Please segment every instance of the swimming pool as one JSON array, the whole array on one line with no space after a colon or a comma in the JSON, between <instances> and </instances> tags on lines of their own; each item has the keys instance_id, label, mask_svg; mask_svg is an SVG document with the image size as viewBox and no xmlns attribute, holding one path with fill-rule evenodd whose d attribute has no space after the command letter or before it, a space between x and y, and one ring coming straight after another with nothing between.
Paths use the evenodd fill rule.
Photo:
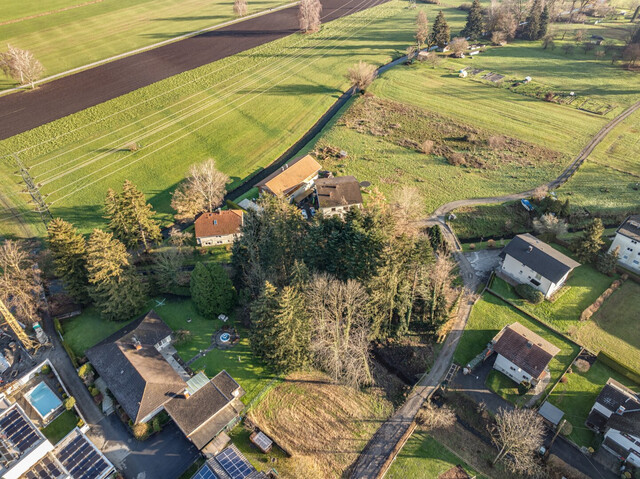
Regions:
<instances>
[{"instance_id":1,"label":"swimming pool","mask_svg":"<svg viewBox=\"0 0 640 479\"><path fill-rule=\"evenodd\" d=\"M43 381L30 390L25 396L29 402L42 418L45 419L53 412L62 405L61 401L44 381Z\"/></svg>"}]
</instances>

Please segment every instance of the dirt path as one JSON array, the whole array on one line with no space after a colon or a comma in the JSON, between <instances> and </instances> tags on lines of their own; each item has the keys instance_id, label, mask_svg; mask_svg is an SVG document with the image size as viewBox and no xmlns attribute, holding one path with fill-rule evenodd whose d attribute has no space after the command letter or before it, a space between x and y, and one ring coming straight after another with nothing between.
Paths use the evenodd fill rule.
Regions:
<instances>
[{"instance_id":1,"label":"dirt path","mask_svg":"<svg viewBox=\"0 0 640 479\"><path fill-rule=\"evenodd\" d=\"M298 31L298 8L294 6L240 22L108 63L46 83L35 90L14 93L0 97L0 140L7 138L104 102L167 78L290 35ZM323 0L323 22L328 22L387 2L388 0L361 0L352 2L341 0Z\"/></svg>"}]
</instances>

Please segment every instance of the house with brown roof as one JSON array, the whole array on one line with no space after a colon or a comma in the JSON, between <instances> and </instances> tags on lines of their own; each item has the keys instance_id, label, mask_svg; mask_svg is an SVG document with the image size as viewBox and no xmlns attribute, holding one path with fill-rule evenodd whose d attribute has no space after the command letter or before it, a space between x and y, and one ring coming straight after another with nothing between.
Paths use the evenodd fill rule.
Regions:
<instances>
[{"instance_id":1,"label":"house with brown roof","mask_svg":"<svg viewBox=\"0 0 640 479\"><path fill-rule=\"evenodd\" d=\"M284 165L278 170L256 185L261 194L270 194L276 196L287 198L294 201L311 191L315 179L317 179L322 168L313 156L308 155L295 159Z\"/></svg>"},{"instance_id":2,"label":"house with brown roof","mask_svg":"<svg viewBox=\"0 0 640 479\"><path fill-rule=\"evenodd\" d=\"M343 216L350 208L360 208L362 205L362 196L359 183L354 176L346 176L342 177L338 177L320 178L315 181L316 194L319 210L326 216L333 216L338 215Z\"/></svg>"},{"instance_id":3,"label":"house with brown roof","mask_svg":"<svg viewBox=\"0 0 640 479\"><path fill-rule=\"evenodd\" d=\"M640 467L640 399L635 392L610 377L599 394L593 406L585 423L588 427L599 433L604 435L603 448L623 461L629 462L636 467Z\"/></svg>"},{"instance_id":4,"label":"house with brown roof","mask_svg":"<svg viewBox=\"0 0 640 479\"><path fill-rule=\"evenodd\" d=\"M242 235L243 217L243 210L219 210L219 211L203 213L195 220L195 233L197 244L201 246L211 246L229 244Z\"/></svg>"},{"instance_id":5,"label":"house with brown roof","mask_svg":"<svg viewBox=\"0 0 640 479\"><path fill-rule=\"evenodd\" d=\"M491 348L497 355L493 368L501 372L519 384L524 381L534 385L544 378L549 375L548 366L552 358L559 353L560 349L517 322L504 327L493 339Z\"/></svg>"},{"instance_id":6,"label":"house with brown roof","mask_svg":"<svg viewBox=\"0 0 640 479\"><path fill-rule=\"evenodd\" d=\"M608 252L612 252L618 248L618 263L622 266L630 269L640 274L640 215L632 215L627 218L617 230L615 237Z\"/></svg>"},{"instance_id":7,"label":"house with brown roof","mask_svg":"<svg viewBox=\"0 0 640 479\"><path fill-rule=\"evenodd\" d=\"M503 259L498 271L517 283L529 284L543 293L546 299L550 297L563 286L571 272L581 264L528 233L519 235L512 239L500 254Z\"/></svg>"},{"instance_id":8,"label":"house with brown roof","mask_svg":"<svg viewBox=\"0 0 640 479\"><path fill-rule=\"evenodd\" d=\"M150 311L88 350L86 354L95 370L105 382L121 408L134 423L146 423L165 410L186 436L200 449L204 447L220 433L243 408L240 398L244 395L244 391L234 379L224 370L210 380L202 373L193 376L186 370L172 345L172 331L154 311Z\"/></svg>"}]
</instances>

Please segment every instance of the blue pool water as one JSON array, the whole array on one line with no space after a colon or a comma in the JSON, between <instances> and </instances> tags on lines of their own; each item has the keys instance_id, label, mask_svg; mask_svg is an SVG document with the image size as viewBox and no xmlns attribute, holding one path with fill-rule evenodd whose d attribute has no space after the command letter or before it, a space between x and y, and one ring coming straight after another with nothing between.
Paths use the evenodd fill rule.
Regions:
<instances>
[{"instance_id":1,"label":"blue pool water","mask_svg":"<svg viewBox=\"0 0 640 479\"><path fill-rule=\"evenodd\" d=\"M52 412L62 405L61 401L54 393L45 382L41 382L25 395L29 402L44 419Z\"/></svg>"},{"instance_id":2,"label":"blue pool water","mask_svg":"<svg viewBox=\"0 0 640 479\"><path fill-rule=\"evenodd\" d=\"M230 334L228 333L223 333L220 335L220 339L222 342L226 342L230 340Z\"/></svg>"}]
</instances>

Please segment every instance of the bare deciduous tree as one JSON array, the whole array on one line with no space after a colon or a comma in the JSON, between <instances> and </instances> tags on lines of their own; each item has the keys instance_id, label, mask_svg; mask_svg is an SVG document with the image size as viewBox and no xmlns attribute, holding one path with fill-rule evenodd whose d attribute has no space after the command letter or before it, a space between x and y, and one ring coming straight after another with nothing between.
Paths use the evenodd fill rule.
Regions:
<instances>
[{"instance_id":1,"label":"bare deciduous tree","mask_svg":"<svg viewBox=\"0 0 640 479\"><path fill-rule=\"evenodd\" d=\"M321 19L322 5L320 0L301 0L299 6L299 23L301 31L307 33L312 33L319 30L321 23Z\"/></svg>"},{"instance_id":2,"label":"bare deciduous tree","mask_svg":"<svg viewBox=\"0 0 640 479\"><path fill-rule=\"evenodd\" d=\"M491 36L491 40L494 45L504 45L506 42L506 35L504 32L500 31L494 31Z\"/></svg>"},{"instance_id":3,"label":"bare deciduous tree","mask_svg":"<svg viewBox=\"0 0 640 479\"><path fill-rule=\"evenodd\" d=\"M422 217L425 209L424 200L421 194L417 188L405 185L398 190L394 196L394 201L392 205L396 234L405 234L414 235L418 233L419 229L415 222Z\"/></svg>"},{"instance_id":4,"label":"bare deciduous tree","mask_svg":"<svg viewBox=\"0 0 640 479\"><path fill-rule=\"evenodd\" d=\"M243 16L247 15L248 11L248 5L247 0L234 0L234 2L233 11L236 16Z\"/></svg>"},{"instance_id":5,"label":"bare deciduous tree","mask_svg":"<svg viewBox=\"0 0 640 479\"><path fill-rule=\"evenodd\" d=\"M563 234L567 233L568 229L566 222L554 215L550 214L544 214L538 219L533 219L533 227L536 233L547 236L546 237L550 240L554 239Z\"/></svg>"},{"instance_id":6,"label":"bare deciduous tree","mask_svg":"<svg viewBox=\"0 0 640 479\"><path fill-rule=\"evenodd\" d=\"M23 85L30 84L31 88L35 88L35 81L41 78L45 68L41 64L30 51L21 49L8 45L8 49L6 53L0 54L0 68L9 76Z\"/></svg>"},{"instance_id":7,"label":"bare deciduous tree","mask_svg":"<svg viewBox=\"0 0 640 479\"><path fill-rule=\"evenodd\" d=\"M435 69L442 61L442 58L435 52L429 52L426 57L426 61Z\"/></svg>"},{"instance_id":8,"label":"bare deciduous tree","mask_svg":"<svg viewBox=\"0 0 640 479\"><path fill-rule=\"evenodd\" d=\"M416 419L419 424L429 429L444 429L452 427L456 422L456 413L448 406L436 407L430 400L419 412Z\"/></svg>"},{"instance_id":9,"label":"bare deciduous tree","mask_svg":"<svg viewBox=\"0 0 640 479\"><path fill-rule=\"evenodd\" d=\"M176 219L182 220L191 219L201 212L212 212L221 205L226 191L225 187L230 181L228 176L216 169L215 162L212 158L201 164L193 165L189 171L189 177L174 191L171 206L176 212Z\"/></svg>"},{"instance_id":10,"label":"bare deciduous tree","mask_svg":"<svg viewBox=\"0 0 640 479\"><path fill-rule=\"evenodd\" d=\"M377 69L375 66L362 61L360 61L349 69L347 77L356 88L357 89L363 91L373 82L377 74Z\"/></svg>"},{"instance_id":11,"label":"bare deciduous tree","mask_svg":"<svg viewBox=\"0 0 640 479\"><path fill-rule=\"evenodd\" d=\"M508 467L516 472L529 474L537 469L535 454L543 444L544 434L544 426L541 417L535 411L528 409L520 409L508 410L500 409L497 416L492 436L494 442L499 449L499 453L493 461L493 465L509 456Z\"/></svg>"},{"instance_id":12,"label":"bare deciduous tree","mask_svg":"<svg viewBox=\"0 0 640 479\"><path fill-rule=\"evenodd\" d=\"M16 318L26 324L31 324L39 320L37 312L40 305L41 284L40 279L40 271L20 244L14 241L6 240L0 247L0 298L9 309L13 310Z\"/></svg>"},{"instance_id":13,"label":"bare deciduous tree","mask_svg":"<svg viewBox=\"0 0 640 479\"><path fill-rule=\"evenodd\" d=\"M534 189L532 193L532 196L534 199L539 201L545 198L548 195L549 189L545 184Z\"/></svg>"},{"instance_id":14,"label":"bare deciduous tree","mask_svg":"<svg viewBox=\"0 0 640 479\"><path fill-rule=\"evenodd\" d=\"M465 51L469 49L469 45L466 39L459 37L455 37L450 43L449 47L455 57L460 58Z\"/></svg>"},{"instance_id":15,"label":"bare deciduous tree","mask_svg":"<svg viewBox=\"0 0 640 479\"><path fill-rule=\"evenodd\" d=\"M192 235L175 227L172 227L169 232L169 242L172 246L180 248L186 244L192 236Z\"/></svg>"},{"instance_id":16,"label":"bare deciduous tree","mask_svg":"<svg viewBox=\"0 0 640 479\"><path fill-rule=\"evenodd\" d=\"M369 362L370 332L368 309L368 294L361 284L353 280L342 282L326 274L318 274L313 277L308 290L308 302L313 324L311 348L314 361L319 368L325 371L336 381L343 382L353 387L359 387L372 382Z\"/></svg>"},{"instance_id":17,"label":"bare deciduous tree","mask_svg":"<svg viewBox=\"0 0 640 479\"><path fill-rule=\"evenodd\" d=\"M627 46L624 50L622 56L623 60L628 62L628 65L631 67L637 65L635 64L640 62L640 43L634 43Z\"/></svg>"},{"instance_id":18,"label":"bare deciduous tree","mask_svg":"<svg viewBox=\"0 0 640 479\"><path fill-rule=\"evenodd\" d=\"M416 23L416 31L415 36L417 43L419 49L421 49L427 40L429 36L428 21L426 13L422 10L420 10L417 16Z\"/></svg>"}]
</instances>

